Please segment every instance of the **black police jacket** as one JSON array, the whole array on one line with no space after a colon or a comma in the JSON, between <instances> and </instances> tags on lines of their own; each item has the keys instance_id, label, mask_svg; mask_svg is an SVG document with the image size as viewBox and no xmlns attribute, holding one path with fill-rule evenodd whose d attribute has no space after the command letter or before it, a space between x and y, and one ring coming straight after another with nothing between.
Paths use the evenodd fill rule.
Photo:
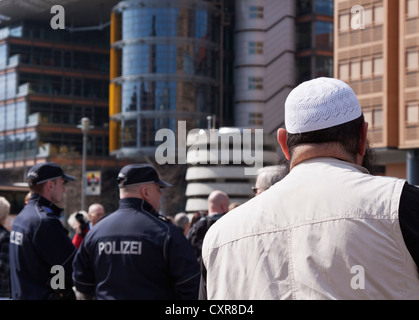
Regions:
<instances>
[{"instance_id":1,"label":"black police jacket","mask_svg":"<svg viewBox=\"0 0 419 320\"><path fill-rule=\"evenodd\" d=\"M195 256L190 245L180 230L164 217L155 212L151 206L143 200L135 198L127 198L120 200L120 208L113 213L103 218L89 231L77 253L73 263L73 280L77 290L85 294L94 296L98 299L117 299L129 300L138 299L142 300L151 299L155 300L190 299L198 299L200 275L200 269Z\"/></svg>"},{"instance_id":2,"label":"black police jacket","mask_svg":"<svg viewBox=\"0 0 419 320\"><path fill-rule=\"evenodd\" d=\"M72 288L72 259L77 252L59 218L63 211L41 195L33 194L28 203L18 215L14 221L10 237L9 253L10 259L10 271L12 299L33 299L37 300L48 299L75 298Z\"/></svg>"}]
</instances>

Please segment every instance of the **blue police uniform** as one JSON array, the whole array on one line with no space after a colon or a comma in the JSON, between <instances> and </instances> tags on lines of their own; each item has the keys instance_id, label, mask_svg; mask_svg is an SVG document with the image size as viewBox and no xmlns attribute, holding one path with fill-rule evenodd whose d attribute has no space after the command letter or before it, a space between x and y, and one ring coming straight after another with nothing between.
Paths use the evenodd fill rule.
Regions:
<instances>
[{"instance_id":1,"label":"blue police uniform","mask_svg":"<svg viewBox=\"0 0 419 320\"><path fill-rule=\"evenodd\" d=\"M76 252L76 249L59 219L62 209L40 195L32 194L28 203L19 214L14 221L10 237L10 271L12 299L56 299L75 298L72 288L72 260ZM57 282L59 287L54 290L50 280L57 274L52 267L56 265L62 266L64 270L64 288L58 279Z\"/></svg>"},{"instance_id":2,"label":"blue police uniform","mask_svg":"<svg viewBox=\"0 0 419 320\"><path fill-rule=\"evenodd\" d=\"M193 251L190 245L180 230L164 217L160 215L145 200L134 198L120 199L120 206L118 210L102 219L86 236L73 262L73 279L77 290L85 294L94 296L98 299L138 299L142 300L151 299L155 300L182 299L197 299L199 289L200 269Z\"/></svg>"}]
</instances>

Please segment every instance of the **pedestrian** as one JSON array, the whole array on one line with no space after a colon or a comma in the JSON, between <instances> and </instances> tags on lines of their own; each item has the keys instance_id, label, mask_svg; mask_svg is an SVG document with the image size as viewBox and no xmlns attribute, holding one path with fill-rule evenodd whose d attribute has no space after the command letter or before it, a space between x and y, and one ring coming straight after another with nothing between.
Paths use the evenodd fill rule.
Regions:
<instances>
[{"instance_id":1,"label":"pedestrian","mask_svg":"<svg viewBox=\"0 0 419 320\"><path fill-rule=\"evenodd\" d=\"M188 217L185 212L180 212L176 214L174 218L174 223L182 232L185 236L188 232L190 227L190 222Z\"/></svg>"},{"instance_id":2,"label":"pedestrian","mask_svg":"<svg viewBox=\"0 0 419 320\"><path fill-rule=\"evenodd\" d=\"M230 201L228 194L220 190L213 190L209 195L207 199L208 210L208 214L202 217L191 226L188 232L186 237L190 242L199 263L201 263L202 257L201 258L202 245L205 235L209 228L219 219L229 211L229 207Z\"/></svg>"},{"instance_id":3,"label":"pedestrian","mask_svg":"<svg viewBox=\"0 0 419 320\"><path fill-rule=\"evenodd\" d=\"M278 129L278 140L285 155L290 161L290 174L266 191L237 208L235 215L226 215L209 230L203 243L203 275L200 297L211 299L419 299L419 218L419 190L402 179L371 175L367 169L371 164L368 160L371 151L368 145L367 134L368 124L364 120L360 104L352 89L345 83L337 79L322 77L302 83L290 92L285 103L285 128Z\"/></svg>"},{"instance_id":4,"label":"pedestrian","mask_svg":"<svg viewBox=\"0 0 419 320\"><path fill-rule=\"evenodd\" d=\"M78 249L80 246L85 236L90 229L90 222L89 217L87 212L82 210L83 211L77 211L70 215L70 216L67 221L69 225L70 225L74 232L74 234L72 240L73 245Z\"/></svg>"},{"instance_id":5,"label":"pedestrian","mask_svg":"<svg viewBox=\"0 0 419 320\"><path fill-rule=\"evenodd\" d=\"M255 185L251 188L256 196L268 189L277 182L281 180L288 174L289 170L288 166L284 164L280 165L275 165L263 167L258 170Z\"/></svg>"},{"instance_id":6,"label":"pedestrian","mask_svg":"<svg viewBox=\"0 0 419 320\"><path fill-rule=\"evenodd\" d=\"M10 268L12 300L29 299L41 300L46 299L75 299L71 277L72 269L72 260L76 250L59 218L64 210L56 205L62 202L66 182L76 180L72 176L66 175L60 166L52 162L45 162L34 165L27 173L27 181L32 194L28 202L17 216L14 221L10 237ZM56 282L53 278L56 274L56 270L62 270L64 277L61 282L61 276L57 275Z\"/></svg>"},{"instance_id":7,"label":"pedestrian","mask_svg":"<svg viewBox=\"0 0 419 320\"><path fill-rule=\"evenodd\" d=\"M10 213L10 204L8 200L4 197L0 197L0 299L10 299L10 274L9 255L9 251L10 233L5 227L8 218Z\"/></svg>"},{"instance_id":8,"label":"pedestrian","mask_svg":"<svg viewBox=\"0 0 419 320\"><path fill-rule=\"evenodd\" d=\"M162 188L171 187L171 185L161 180L153 166L146 164L131 164L122 168L118 175L117 182L120 189L120 204L118 210L104 217L87 234L74 260L73 266L74 270L73 277L76 289L81 299L114 299L145 300L198 299L200 270L191 247L181 231L164 216L159 213Z\"/></svg>"},{"instance_id":9,"label":"pedestrian","mask_svg":"<svg viewBox=\"0 0 419 320\"><path fill-rule=\"evenodd\" d=\"M105 216L105 210L102 204L98 203L94 203L90 205L87 212L90 223L89 224L89 229L91 229L99 220Z\"/></svg>"}]
</instances>

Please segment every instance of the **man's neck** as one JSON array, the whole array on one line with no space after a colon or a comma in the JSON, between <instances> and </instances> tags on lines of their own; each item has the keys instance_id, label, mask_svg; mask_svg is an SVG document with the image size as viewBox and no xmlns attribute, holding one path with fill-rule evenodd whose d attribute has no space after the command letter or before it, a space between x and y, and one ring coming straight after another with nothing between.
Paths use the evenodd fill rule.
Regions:
<instances>
[{"instance_id":1,"label":"man's neck","mask_svg":"<svg viewBox=\"0 0 419 320\"><path fill-rule=\"evenodd\" d=\"M319 144L308 144L296 146L293 150L290 165L290 169L302 162L311 159L321 157L330 157L356 164L360 165L359 161L363 162L361 157L361 159L357 159L349 154L340 144L334 143L323 143Z\"/></svg>"}]
</instances>

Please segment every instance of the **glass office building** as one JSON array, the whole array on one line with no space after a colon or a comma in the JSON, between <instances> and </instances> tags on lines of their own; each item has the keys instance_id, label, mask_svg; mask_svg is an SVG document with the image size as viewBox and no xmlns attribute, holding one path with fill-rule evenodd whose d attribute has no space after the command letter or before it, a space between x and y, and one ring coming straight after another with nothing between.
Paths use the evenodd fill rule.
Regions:
<instances>
[{"instance_id":1,"label":"glass office building","mask_svg":"<svg viewBox=\"0 0 419 320\"><path fill-rule=\"evenodd\" d=\"M90 136L88 150L89 156L108 156L108 129L103 125L108 123L109 65L109 50L106 45L110 30L73 33L63 30L53 30L45 23L22 21L0 29L0 163L2 168L29 166L41 158L74 156L81 155L82 147L81 130L77 127L82 117L89 117L95 127Z\"/></svg>"},{"instance_id":2,"label":"glass office building","mask_svg":"<svg viewBox=\"0 0 419 320\"><path fill-rule=\"evenodd\" d=\"M297 0L296 5L296 84L318 77L329 77L333 76L333 31L334 25L333 21L334 7L334 0Z\"/></svg>"},{"instance_id":3,"label":"glass office building","mask_svg":"<svg viewBox=\"0 0 419 320\"><path fill-rule=\"evenodd\" d=\"M222 10L214 1L178 0L167 1L155 0L122 1L114 7L111 18L110 123L110 153L119 157L153 155L156 149L155 134L159 129L166 128L176 132L178 121L186 121L187 129L207 127L207 116L218 115L220 110L220 94L221 54L220 46L222 34L221 26Z\"/></svg>"}]
</instances>

